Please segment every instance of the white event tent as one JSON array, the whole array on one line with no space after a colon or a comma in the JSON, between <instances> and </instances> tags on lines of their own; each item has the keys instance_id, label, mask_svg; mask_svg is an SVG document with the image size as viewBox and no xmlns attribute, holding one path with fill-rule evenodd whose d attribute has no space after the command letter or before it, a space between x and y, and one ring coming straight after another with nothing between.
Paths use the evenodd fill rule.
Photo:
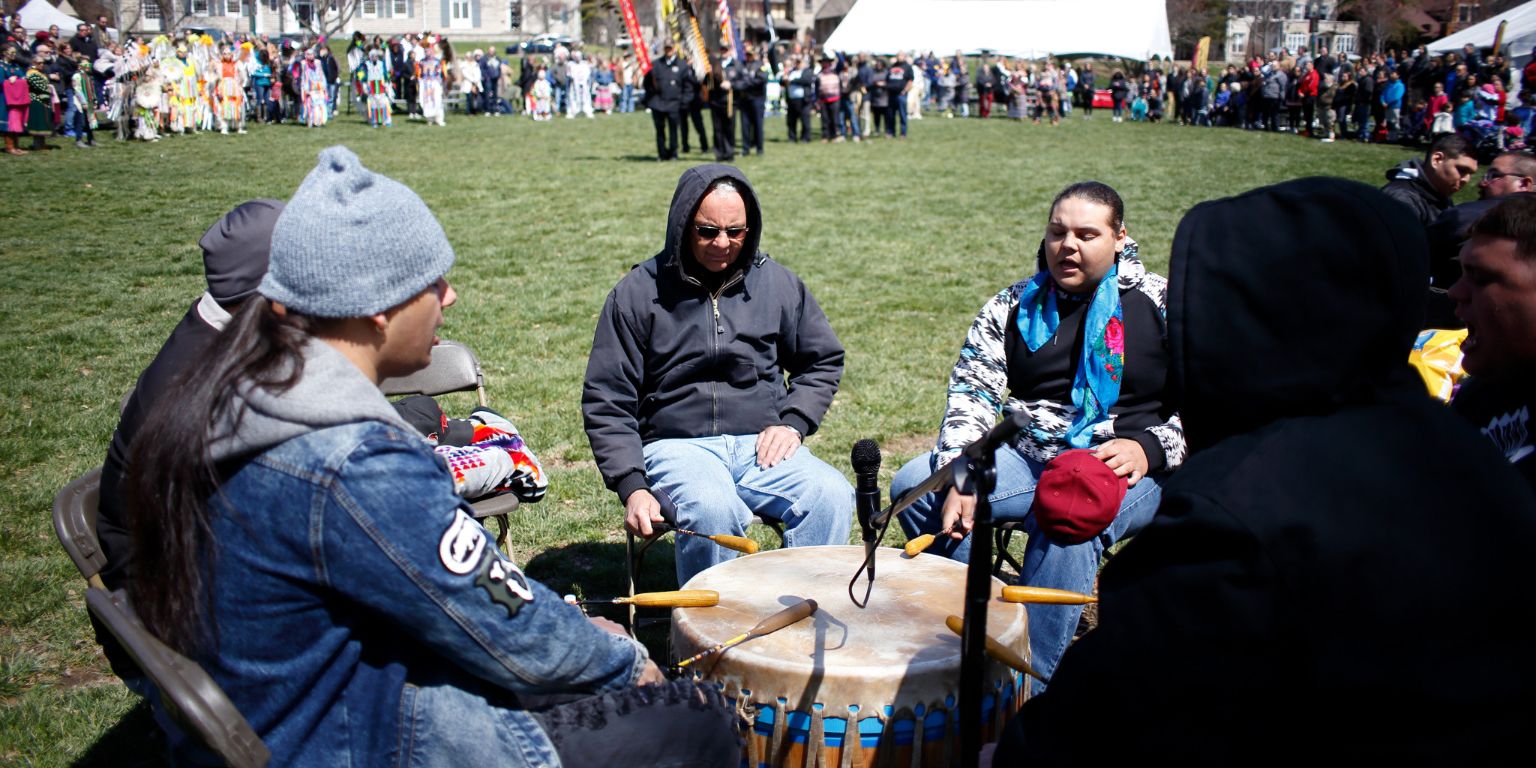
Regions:
<instances>
[{"instance_id":1,"label":"white event tent","mask_svg":"<svg viewBox=\"0 0 1536 768\"><path fill-rule=\"evenodd\" d=\"M824 44L833 51L891 54L901 51L933 51L941 55L959 51L974 53L986 50L1010 56L1039 57L1049 55L1091 54L1145 60L1155 55L1165 59L1173 57L1165 0L858 0Z\"/></svg>"},{"instance_id":2,"label":"white event tent","mask_svg":"<svg viewBox=\"0 0 1536 768\"><path fill-rule=\"evenodd\" d=\"M82 21L63 12L45 0L30 0L18 10L17 14L25 28L31 33L47 30L51 25L57 25L66 40L73 35Z\"/></svg>"},{"instance_id":3,"label":"white event tent","mask_svg":"<svg viewBox=\"0 0 1536 768\"><path fill-rule=\"evenodd\" d=\"M1431 43L1426 47L1430 53L1442 53L1460 51L1466 43L1471 43L1480 48L1487 48L1492 45L1500 22L1508 21L1502 44L1509 53L1512 60L1518 59L1522 63L1530 58L1532 45L1536 45L1536 2L1528 2Z\"/></svg>"}]
</instances>

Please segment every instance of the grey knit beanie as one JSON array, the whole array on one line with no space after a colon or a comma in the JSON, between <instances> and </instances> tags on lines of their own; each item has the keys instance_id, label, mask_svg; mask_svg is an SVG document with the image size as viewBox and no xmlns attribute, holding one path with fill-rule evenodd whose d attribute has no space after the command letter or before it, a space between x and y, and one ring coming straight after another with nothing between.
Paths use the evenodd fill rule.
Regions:
<instances>
[{"instance_id":1,"label":"grey knit beanie","mask_svg":"<svg viewBox=\"0 0 1536 768\"><path fill-rule=\"evenodd\" d=\"M298 313L325 318L367 317L401 304L433 284L452 267L455 255L439 223L421 199L403 184L366 169L354 153L342 145L321 150L318 161L279 216L271 240L270 266L258 292Z\"/></svg>"}]
</instances>

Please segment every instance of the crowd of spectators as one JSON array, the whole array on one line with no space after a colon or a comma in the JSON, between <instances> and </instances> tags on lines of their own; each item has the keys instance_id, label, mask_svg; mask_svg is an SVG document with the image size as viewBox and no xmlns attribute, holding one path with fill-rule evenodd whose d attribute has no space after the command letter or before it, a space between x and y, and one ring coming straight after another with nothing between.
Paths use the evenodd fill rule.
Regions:
<instances>
[{"instance_id":1,"label":"crowd of spectators","mask_svg":"<svg viewBox=\"0 0 1536 768\"><path fill-rule=\"evenodd\" d=\"M1504 57L1469 46L1459 53L1390 50L1364 57L1282 49L1208 73L1165 63L968 56L844 54L793 43L749 45L741 57L727 47L709 62L668 52L661 59L688 63L676 93L647 98L648 75L631 52L604 58L561 43L548 55L523 54L517 62L491 48L458 53L445 37L426 33L370 39L356 32L340 58L326 41L246 35L215 41L204 35L180 33L119 42L103 17L68 36L56 28L31 33L9 18L0 69L6 87L5 151L52 148L47 138L58 134L85 148L94 146L98 119L122 125L119 136L156 140L164 134L208 130L243 133L248 122L324 125L344 106L377 126L392 126L394 112L440 126L450 108L485 117L521 113L537 120L661 108L660 124L670 124L674 100L683 151L711 149L703 115L716 111L716 158L733 156L738 123L742 147L761 152L764 119L784 118L790 142L856 142L878 137L906 138L909 122L929 116L991 118L994 114L1056 125L1075 110L1090 119L1095 109L1109 109L1111 118L1292 133L1319 139L1422 143L1452 132L1465 137L1484 158L1508 146L1520 147L1536 119L1529 90L1511 94L1509 84L1536 78L1516 79Z\"/></svg>"}]
</instances>

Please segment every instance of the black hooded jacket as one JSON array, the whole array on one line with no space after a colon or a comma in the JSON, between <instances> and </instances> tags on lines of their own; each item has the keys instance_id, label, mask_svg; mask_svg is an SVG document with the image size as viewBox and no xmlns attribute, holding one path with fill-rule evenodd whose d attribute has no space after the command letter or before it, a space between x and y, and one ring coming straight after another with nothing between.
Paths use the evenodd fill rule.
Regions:
<instances>
[{"instance_id":1,"label":"black hooded jacket","mask_svg":"<svg viewBox=\"0 0 1536 768\"><path fill-rule=\"evenodd\" d=\"M1428 227L1450 206L1452 201L1435 189L1428 179L1426 170L1418 158L1401 162L1385 173L1388 183L1380 189L1387 196L1408 206L1422 227Z\"/></svg>"},{"instance_id":2,"label":"black hooded jacket","mask_svg":"<svg viewBox=\"0 0 1536 768\"><path fill-rule=\"evenodd\" d=\"M648 484L644 475L643 445L657 439L752 434L774 425L788 425L807 436L814 432L837 391L845 353L822 310L799 278L758 249L762 231L761 208L742 172L728 165L703 165L684 171L671 202L663 252L632 270L609 294L599 318L586 373L582 404L586 431L605 484L623 499ZM747 204L748 227L738 263L728 271L716 294L685 270L693 218L710 186L721 179L730 179Z\"/></svg>"},{"instance_id":3,"label":"black hooded jacket","mask_svg":"<svg viewBox=\"0 0 1536 768\"><path fill-rule=\"evenodd\" d=\"M1304 179L1197 206L1180 222L1173 245L1169 311L1172 380L1192 454L1165 486L1156 519L1102 572L1100 625L1067 651L1045 694L1027 703L999 749L999 765L1123 764L1236 765L1326 762L1385 764L1488 764L1521 752L1536 708L1536 663L1524 626L1536 569L1526 550L1536 538L1536 501L1486 439L1428 396L1405 363L1422 315L1427 268L1426 240L1406 209L1364 185L1338 179Z\"/></svg>"}]
</instances>

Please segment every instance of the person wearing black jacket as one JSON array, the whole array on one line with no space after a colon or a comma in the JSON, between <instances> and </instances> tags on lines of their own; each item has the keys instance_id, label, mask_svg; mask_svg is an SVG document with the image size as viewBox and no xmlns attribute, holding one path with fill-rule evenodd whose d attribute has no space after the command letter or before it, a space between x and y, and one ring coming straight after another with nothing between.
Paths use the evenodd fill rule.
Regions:
<instances>
[{"instance_id":1,"label":"person wearing black jacket","mask_svg":"<svg viewBox=\"0 0 1536 768\"><path fill-rule=\"evenodd\" d=\"M1106 566L1100 582L1100 624L1067 651L1044 694L1027 702L1005 731L993 765L1119 764L1131 761L1178 765L1282 765L1318 760L1383 764L1495 765L1525 751L1528 725L1536 715L1536 656L1530 653L1526 611L1536 571L1526 549L1536 537L1536 499L1487 440L1430 397L1406 361L1422 316L1428 257L1423 232L1406 209L1365 185L1340 179L1302 179L1195 206L1174 234L1168 310L1172 384L1192 454L1166 486L1154 521ZM1317 337L1317 318L1327 318L1326 339Z\"/></svg>"},{"instance_id":2,"label":"person wearing black jacket","mask_svg":"<svg viewBox=\"0 0 1536 768\"><path fill-rule=\"evenodd\" d=\"M743 62L733 62L726 68L734 101L734 109L740 116L742 139L742 155L750 154L754 149L760 157L763 153L767 79L764 66L759 64L754 50L748 46Z\"/></svg>"},{"instance_id":3,"label":"person wearing black jacket","mask_svg":"<svg viewBox=\"0 0 1536 768\"><path fill-rule=\"evenodd\" d=\"M1452 197L1477 172L1478 162L1468 141L1456 134L1446 134L1433 142L1426 151L1423 160L1413 159L1401 162L1386 172L1387 183L1381 188L1382 192L1410 209L1422 228L1430 226L1442 212L1451 207Z\"/></svg>"},{"instance_id":4,"label":"person wearing black jacket","mask_svg":"<svg viewBox=\"0 0 1536 768\"><path fill-rule=\"evenodd\" d=\"M975 80L976 91L978 95L978 117L982 119L990 118L993 103L994 89L996 82L996 71L992 63L990 55L983 54L981 62L977 69Z\"/></svg>"},{"instance_id":5,"label":"person wearing black jacket","mask_svg":"<svg viewBox=\"0 0 1536 768\"><path fill-rule=\"evenodd\" d=\"M716 161L721 163L733 161L735 154L731 83L727 71L722 62L730 56L731 45L720 45L720 57L714 61L707 79L706 93L711 116Z\"/></svg>"},{"instance_id":6,"label":"person wearing black jacket","mask_svg":"<svg viewBox=\"0 0 1536 768\"><path fill-rule=\"evenodd\" d=\"M664 57L655 62L644 78L644 88L647 107L651 110L656 137L658 161L676 160L678 156L678 136L681 126L684 98L687 91L686 83L693 78L692 69L675 55L675 48L670 42L664 46Z\"/></svg>"},{"instance_id":7,"label":"person wearing black jacket","mask_svg":"<svg viewBox=\"0 0 1536 768\"><path fill-rule=\"evenodd\" d=\"M699 152L709 152L709 143L702 117L702 111L705 104L700 84L695 73L689 65L689 77L685 79L681 104L681 133L682 151L685 155L690 152L690 121L698 138Z\"/></svg>"},{"instance_id":8,"label":"person wearing black jacket","mask_svg":"<svg viewBox=\"0 0 1536 768\"><path fill-rule=\"evenodd\" d=\"M129 578L133 549L131 526L123 507L121 489L129 469L129 449L145 418L179 374L196 367L204 352L247 298L252 297L267 271L272 231L285 204L278 200L260 199L242 203L224 216L200 238L207 284L206 293L191 305L148 367L142 372L124 404L102 468L97 517L97 533L106 564L99 575L109 590L122 589ZM97 626L97 637L114 672L126 681L143 675L104 626Z\"/></svg>"},{"instance_id":9,"label":"person wearing black jacket","mask_svg":"<svg viewBox=\"0 0 1536 768\"><path fill-rule=\"evenodd\" d=\"M786 116L788 132L789 143L811 142L812 114L815 96L815 75L805 55L793 56L781 80L786 102Z\"/></svg>"},{"instance_id":10,"label":"person wearing black jacket","mask_svg":"<svg viewBox=\"0 0 1536 768\"><path fill-rule=\"evenodd\" d=\"M784 521L786 546L846 545L853 508L853 490L842 473L814 456L801 442L815 431L837 392L845 351L816 301L799 277L758 249L764 229L760 205L745 175L730 165L702 165L683 172L671 200L662 252L628 273L609 294L600 313L586 372L582 403L585 429L604 483L625 503L627 530L648 537L663 518L656 490L676 503L675 525L706 533L742 535L756 513ZM683 585L695 574L732 556L728 550L696 537L680 537L675 544L678 582Z\"/></svg>"}]
</instances>

